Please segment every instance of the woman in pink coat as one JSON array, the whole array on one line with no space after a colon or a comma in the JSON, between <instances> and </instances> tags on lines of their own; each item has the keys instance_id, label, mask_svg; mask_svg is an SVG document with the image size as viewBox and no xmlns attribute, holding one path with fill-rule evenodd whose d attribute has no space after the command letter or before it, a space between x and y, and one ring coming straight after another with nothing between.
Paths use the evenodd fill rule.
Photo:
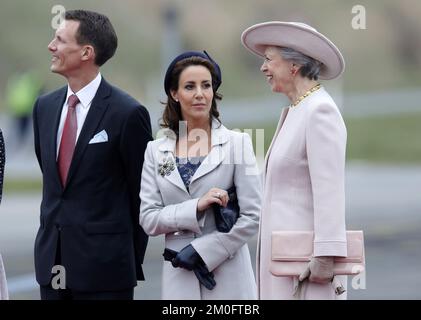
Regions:
<instances>
[{"instance_id":1,"label":"woman in pink coat","mask_svg":"<svg viewBox=\"0 0 421 320\"><path fill-rule=\"evenodd\" d=\"M283 93L289 98L291 105L283 109L277 129L266 157L264 173L264 191L257 252L257 272L258 295L260 299L346 299L346 294L336 295L331 282L333 277L333 260L335 256L342 257L347 255L345 220L344 173L346 142L347 133L342 117L335 103L323 87L318 83L318 79L333 79L341 75L344 70L344 61L340 52L332 42L313 28L302 23L273 21L255 25L245 30L242 35L242 43L248 50L265 58L261 70L264 74L273 92ZM313 256L306 271L298 277L277 277L270 274L271 251L271 237L273 231L314 231ZM335 276L340 281L346 288L346 276Z\"/></svg>"}]
</instances>

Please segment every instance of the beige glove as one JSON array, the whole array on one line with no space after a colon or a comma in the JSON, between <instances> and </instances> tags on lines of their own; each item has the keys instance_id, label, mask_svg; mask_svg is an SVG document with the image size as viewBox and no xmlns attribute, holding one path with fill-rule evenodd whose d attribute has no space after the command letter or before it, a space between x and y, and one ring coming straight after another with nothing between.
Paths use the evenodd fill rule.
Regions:
<instances>
[{"instance_id":1,"label":"beige glove","mask_svg":"<svg viewBox=\"0 0 421 320\"><path fill-rule=\"evenodd\" d=\"M310 262L307 268L299 277L300 282L308 278L310 282L318 283L320 284L324 284L332 281L333 276L333 272L334 256L322 256L320 257L313 257Z\"/></svg>"},{"instance_id":2,"label":"beige glove","mask_svg":"<svg viewBox=\"0 0 421 320\"><path fill-rule=\"evenodd\" d=\"M298 282L294 281L293 295L297 297L300 293L302 284L305 279L309 278L309 281L322 284L331 282L332 286L334 289L336 295L341 295L346 291L345 289L337 277L334 277L333 272L334 256L324 256L322 257L313 257L310 262L307 268L299 277Z\"/></svg>"}]
</instances>

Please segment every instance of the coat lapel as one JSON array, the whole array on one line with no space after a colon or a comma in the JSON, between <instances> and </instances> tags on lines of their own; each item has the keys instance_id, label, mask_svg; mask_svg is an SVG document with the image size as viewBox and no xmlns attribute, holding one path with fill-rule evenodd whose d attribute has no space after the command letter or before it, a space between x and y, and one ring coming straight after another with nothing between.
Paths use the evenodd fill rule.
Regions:
<instances>
[{"instance_id":1,"label":"coat lapel","mask_svg":"<svg viewBox=\"0 0 421 320\"><path fill-rule=\"evenodd\" d=\"M166 137L162 144L157 148L160 152L158 160L158 164L162 163L166 158L173 162L176 168L168 175L166 175L163 177L177 187L184 191L188 194L188 192L176 166L176 162L174 154L176 145L176 139L167 134Z\"/></svg>"},{"instance_id":2,"label":"coat lapel","mask_svg":"<svg viewBox=\"0 0 421 320\"><path fill-rule=\"evenodd\" d=\"M192 183L210 172L220 165L225 158L225 152L223 146L228 140L228 129L221 124L214 120L212 124L211 139L212 148L207 157L203 161L193 176L190 183Z\"/></svg>"},{"instance_id":3,"label":"coat lapel","mask_svg":"<svg viewBox=\"0 0 421 320\"><path fill-rule=\"evenodd\" d=\"M225 152L223 147L228 140L229 136L228 130L221 124L214 120L212 124L211 139L211 143L212 147L210 152L199 167L193 176L190 183L192 183L205 175L209 173L217 167L224 161L225 157Z\"/></svg>"},{"instance_id":4,"label":"coat lapel","mask_svg":"<svg viewBox=\"0 0 421 320\"><path fill-rule=\"evenodd\" d=\"M211 139L212 148L208 155L204 160L195 173L192 178L190 184L209 173L217 167L224 161L225 157L224 144L228 141L229 137L228 129L214 120L212 124ZM175 155L176 139L169 133L163 133L166 135L166 139L162 142L158 148L160 152L158 160L160 164L165 159L169 159L175 163L176 163L174 153ZM171 172L170 175L164 177L173 184L187 193L188 192L181 177L177 168Z\"/></svg>"},{"instance_id":5,"label":"coat lapel","mask_svg":"<svg viewBox=\"0 0 421 320\"><path fill-rule=\"evenodd\" d=\"M288 106L287 108L283 108L280 119L278 123L277 128L273 137L265 158L265 164L264 173L266 173L266 169L268 160L274 143L275 142L280 131L283 125L289 110Z\"/></svg>"},{"instance_id":6,"label":"coat lapel","mask_svg":"<svg viewBox=\"0 0 421 320\"><path fill-rule=\"evenodd\" d=\"M111 93L111 87L103 78L95 96L93 100L85 121L77 141L75 148L71 165L69 169L69 172L66 184L67 187L71 180L74 175L81 160L84 152L90 140L93 136L104 114L108 107L109 103L108 98Z\"/></svg>"}]
</instances>

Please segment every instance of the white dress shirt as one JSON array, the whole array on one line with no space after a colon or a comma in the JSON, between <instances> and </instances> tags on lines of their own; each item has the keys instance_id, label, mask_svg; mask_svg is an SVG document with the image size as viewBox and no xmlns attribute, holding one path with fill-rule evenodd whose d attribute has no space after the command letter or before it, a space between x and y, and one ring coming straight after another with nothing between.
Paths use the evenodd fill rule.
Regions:
<instances>
[{"instance_id":1,"label":"white dress shirt","mask_svg":"<svg viewBox=\"0 0 421 320\"><path fill-rule=\"evenodd\" d=\"M68 99L73 93L79 98L79 102L76 106L77 127L76 144L82 128L91 105L92 101L95 96L101 82L102 78L101 74L99 72L95 79L88 84L76 93L72 91L68 84L67 94L62 110L60 121L57 134L57 145L56 160L58 156L62 135L65 121L67 116L68 108Z\"/></svg>"}]
</instances>

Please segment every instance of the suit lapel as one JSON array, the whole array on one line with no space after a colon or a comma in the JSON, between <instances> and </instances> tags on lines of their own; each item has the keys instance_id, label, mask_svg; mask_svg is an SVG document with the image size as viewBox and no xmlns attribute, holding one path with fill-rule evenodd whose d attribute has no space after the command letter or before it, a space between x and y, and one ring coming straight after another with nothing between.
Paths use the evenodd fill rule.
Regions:
<instances>
[{"instance_id":1,"label":"suit lapel","mask_svg":"<svg viewBox=\"0 0 421 320\"><path fill-rule=\"evenodd\" d=\"M49 134L48 133L49 138L48 153L48 161L50 165L50 168L55 168L55 170L52 170L54 175L54 179L57 185L61 188L62 186L59 176L57 161L57 134L61 116L62 110L65 100L67 92L67 87L63 87L57 94L53 100L51 105L52 109L48 114L49 117L48 122L49 123L55 124L49 128L51 128Z\"/></svg>"},{"instance_id":2,"label":"suit lapel","mask_svg":"<svg viewBox=\"0 0 421 320\"><path fill-rule=\"evenodd\" d=\"M71 165L69 169L69 172L66 184L67 187L68 185L74 175L81 160L84 152L90 140L93 136L99 124L102 119L104 114L108 107L109 103L108 98L111 93L111 87L103 78L95 96L93 100L79 136L75 148Z\"/></svg>"}]
</instances>

